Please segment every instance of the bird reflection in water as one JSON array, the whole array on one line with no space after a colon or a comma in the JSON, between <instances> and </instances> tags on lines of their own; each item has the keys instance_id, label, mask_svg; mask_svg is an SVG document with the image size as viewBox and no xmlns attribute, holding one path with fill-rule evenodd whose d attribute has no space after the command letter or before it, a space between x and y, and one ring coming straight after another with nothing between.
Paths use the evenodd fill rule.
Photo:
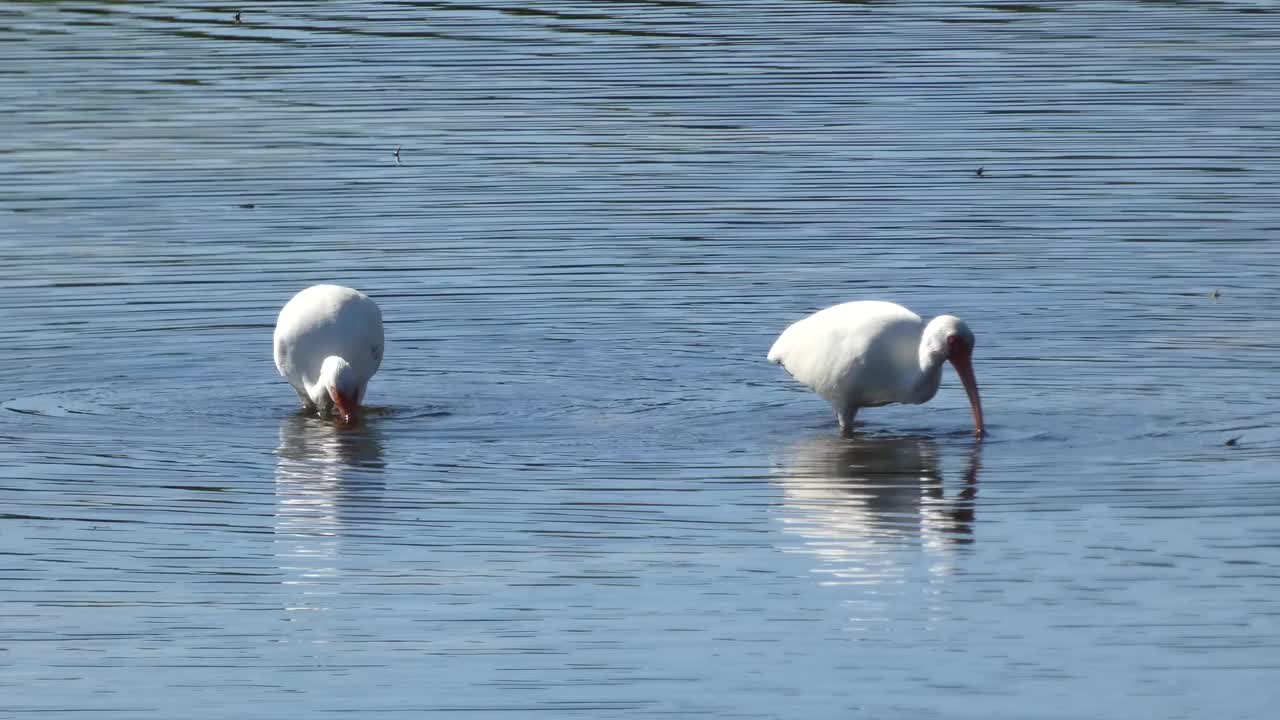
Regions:
<instances>
[{"instance_id":1,"label":"bird reflection in water","mask_svg":"<svg viewBox=\"0 0 1280 720\"><path fill-rule=\"evenodd\" d=\"M339 558L343 533L364 507L376 500L383 487L381 475L384 466L382 444L370 419L349 426L298 413L287 418L281 424L276 473L275 553L286 584L308 586L302 594L307 596L326 595L325 586L336 585L340 573ZM316 605L316 598L311 598L305 605Z\"/></svg>"},{"instance_id":2,"label":"bird reflection in water","mask_svg":"<svg viewBox=\"0 0 1280 720\"><path fill-rule=\"evenodd\" d=\"M784 549L814 555L822 562L815 571L826 575L828 584L877 584L898 581L921 566L915 550L917 543L927 556L925 567L930 576L945 575L951 571L951 555L956 546L971 542L980 458L980 444L973 445L962 480L944 485L938 446L931 438L907 436L860 436L845 438L823 436L790 448L785 467L783 517L787 532L803 538L803 545Z\"/></svg>"}]
</instances>

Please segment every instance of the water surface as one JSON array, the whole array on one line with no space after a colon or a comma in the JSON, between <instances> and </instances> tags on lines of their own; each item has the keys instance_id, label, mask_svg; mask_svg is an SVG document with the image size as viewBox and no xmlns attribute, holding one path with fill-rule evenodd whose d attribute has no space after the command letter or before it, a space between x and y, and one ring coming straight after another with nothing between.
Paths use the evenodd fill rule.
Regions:
<instances>
[{"instance_id":1,"label":"water surface","mask_svg":"<svg viewBox=\"0 0 1280 720\"><path fill-rule=\"evenodd\" d=\"M796 2L278 3L235 11L206 3L0 3L0 348L0 709L11 715L230 718L344 714L356 717L1119 718L1271 717L1280 684L1280 541L1277 178L1280 171L1280 20L1270 4L1248 2L852 3ZM976 444L964 395L952 374L930 405L866 410L860 438L839 440L829 409L763 358L775 335L806 312L852 298L891 298L924 314L957 313L978 333L976 362L992 437ZM297 289L331 280L374 295L387 318L388 357L367 396L378 410L352 429L301 416L270 360L274 314Z\"/></svg>"}]
</instances>

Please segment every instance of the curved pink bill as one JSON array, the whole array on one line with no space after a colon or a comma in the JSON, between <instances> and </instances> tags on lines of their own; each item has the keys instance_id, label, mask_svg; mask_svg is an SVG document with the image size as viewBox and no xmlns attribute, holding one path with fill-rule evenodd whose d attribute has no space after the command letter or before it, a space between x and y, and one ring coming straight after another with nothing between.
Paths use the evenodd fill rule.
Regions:
<instances>
[{"instance_id":1,"label":"curved pink bill","mask_svg":"<svg viewBox=\"0 0 1280 720\"><path fill-rule=\"evenodd\" d=\"M985 434L982 406L974 372L971 361L971 354L957 354L952 356L950 360L962 382L969 399L973 416L976 434L980 437Z\"/></svg>"},{"instance_id":2,"label":"curved pink bill","mask_svg":"<svg viewBox=\"0 0 1280 720\"><path fill-rule=\"evenodd\" d=\"M336 392L331 395L341 420L347 423L351 423L357 418L359 409L358 403L352 398Z\"/></svg>"}]
</instances>

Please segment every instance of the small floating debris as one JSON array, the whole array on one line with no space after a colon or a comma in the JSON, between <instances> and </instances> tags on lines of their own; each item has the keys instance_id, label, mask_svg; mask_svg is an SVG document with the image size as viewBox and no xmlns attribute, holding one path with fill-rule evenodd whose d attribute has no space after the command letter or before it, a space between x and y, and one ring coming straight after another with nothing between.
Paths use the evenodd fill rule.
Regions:
<instances>
[{"instance_id":1,"label":"small floating debris","mask_svg":"<svg viewBox=\"0 0 1280 720\"><path fill-rule=\"evenodd\" d=\"M1238 445L1238 441L1244 436L1236 436L1225 441L1224 445L1228 447L1235 447Z\"/></svg>"},{"instance_id":2,"label":"small floating debris","mask_svg":"<svg viewBox=\"0 0 1280 720\"><path fill-rule=\"evenodd\" d=\"M238 206L244 209L253 209L257 206L253 203L243 203Z\"/></svg>"},{"instance_id":3,"label":"small floating debris","mask_svg":"<svg viewBox=\"0 0 1280 720\"><path fill-rule=\"evenodd\" d=\"M1221 295L1218 289L1214 289L1209 295L1210 298L1215 300L1219 299Z\"/></svg>"},{"instance_id":4,"label":"small floating debris","mask_svg":"<svg viewBox=\"0 0 1280 720\"><path fill-rule=\"evenodd\" d=\"M975 172L975 176L979 178L985 177L984 173L986 168L980 166Z\"/></svg>"}]
</instances>

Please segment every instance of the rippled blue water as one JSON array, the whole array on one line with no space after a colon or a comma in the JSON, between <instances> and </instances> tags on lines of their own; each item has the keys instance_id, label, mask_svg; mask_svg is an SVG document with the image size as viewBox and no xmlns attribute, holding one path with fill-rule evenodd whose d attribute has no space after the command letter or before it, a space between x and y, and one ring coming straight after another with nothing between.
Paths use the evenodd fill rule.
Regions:
<instances>
[{"instance_id":1,"label":"rippled blue water","mask_svg":"<svg viewBox=\"0 0 1280 720\"><path fill-rule=\"evenodd\" d=\"M357 717L1108 718L1270 717L1280 697L1279 333L1280 15L1265 2L674 2L273 3L238 9L201 3L0 2L0 659L0 715L228 718L345 715ZM963 316L979 335L975 363L993 436L974 442L963 392L950 374L932 404L866 410L858 439L838 439L829 409L763 358L777 332L817 307L862 297ZM355 285L378 300L387 319L388 356L367 397L377 411L348 430L295 414L296 397L270 362L274 315L295 290L323 280Z\"/></svg>"}]
</instances>

